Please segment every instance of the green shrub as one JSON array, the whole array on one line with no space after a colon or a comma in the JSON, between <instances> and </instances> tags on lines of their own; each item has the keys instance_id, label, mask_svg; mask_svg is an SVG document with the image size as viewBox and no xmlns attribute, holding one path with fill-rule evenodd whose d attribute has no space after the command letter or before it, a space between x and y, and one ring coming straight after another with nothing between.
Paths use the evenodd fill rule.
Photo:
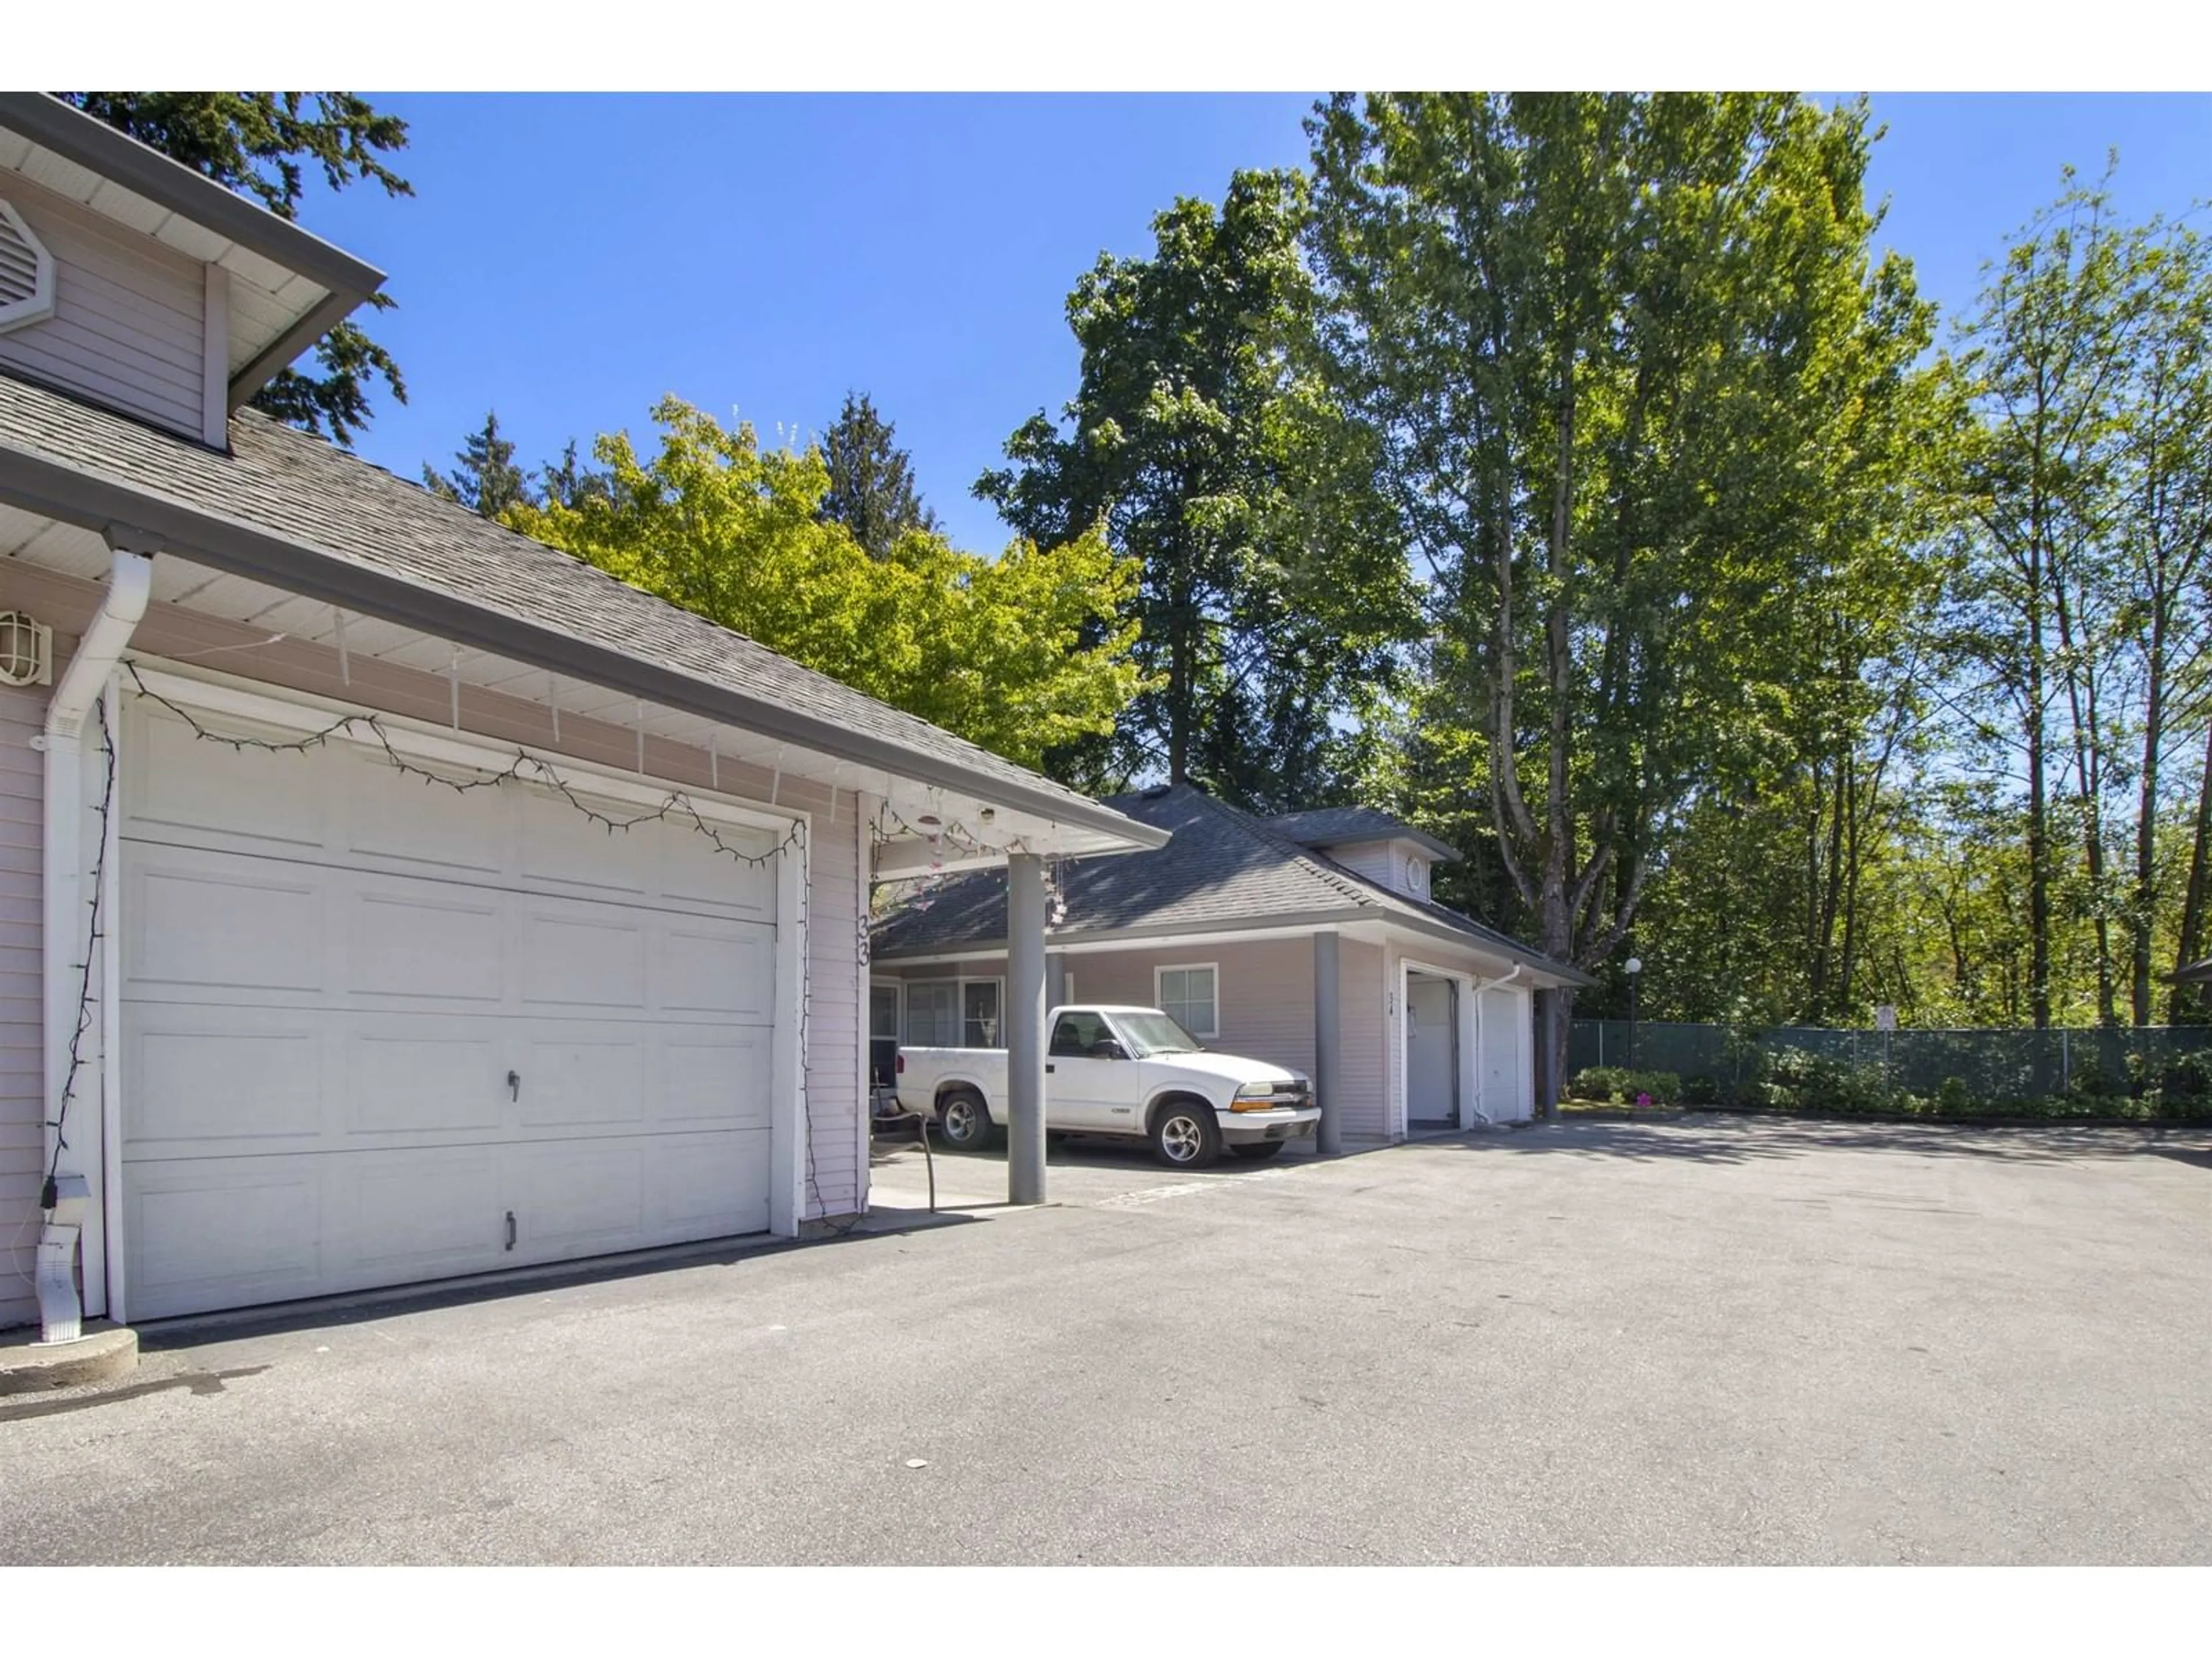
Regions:
<instances>
[{"instance_id":1,"label":"green shrub","mask_svg":"<svg viewBox=\"0 0 2212 1659\"><path fill-rule=\"evenodd\" d=\"M2170 1105L2212 1097L2212 1048L2197 1050L2169 1060L2164 1069L2160 1080L2160 1091Z\"/></svg>"},{"instance_id":2,"label":"green shrub","mask_svg":"<svg viewBox=\"0 0 2212 1659\"><path fill-rule=\"evenodd\" d=\"M1606 1103L1612 1099L1623 1073L1622 1068L1606 1066L1585 1067L1573 1076L1569 1084L1568 1092L1571 1098L1584 1102Z\"/></svg>"},{"instance_id":3,"label":"green shrub","mask_svg":"<svg viewBox=\"0 0 2212 1659\"><path fill-rule=\"evenodd\" d=\"M1935 1107L1937 1113L1942 1115L1964 1115L1974 1110L1975 1103L1965 1079L1956 1075L1945 1077L1940 1085L1936 1097Z\"/></svg>"},{"instance_id":4,"label":"green shrub","mask_svg":"<svg viewBox=\"0 0 2212 1659\"><path fill-rule=\"evenodd\" d=\"M1570 1079L1569 1097L1584 1102L1632 1104L1639 1095L1649 1095L1654 1104L1671 1104L1680 1099L1681 1085L1678 1074L1666 1072L1633 1071L1622 1067L1587 1067Z\"/></svg>"},{"instance_id":5,"label":"green shrub","mask_svg":"<svg viewBox=\"0 0 2212 1659\"><path fill-rule=\"evenodd\" d=\"M1698 1074L1684 1079L1680 1097L1683 1103L1692 1105L1712 1105L1719 1103L1721 1099L1721 1087L1715 1079L1708 1075Z\"/></svg>"}]
</instances>

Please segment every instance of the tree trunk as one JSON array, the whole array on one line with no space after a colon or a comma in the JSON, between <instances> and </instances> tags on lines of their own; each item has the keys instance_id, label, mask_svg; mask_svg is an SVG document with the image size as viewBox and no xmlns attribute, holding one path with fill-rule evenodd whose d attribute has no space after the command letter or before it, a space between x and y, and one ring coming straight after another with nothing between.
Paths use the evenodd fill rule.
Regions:
<instances>
[{"instance_id":1,"label":"tree trunk","mask_svg":"<svg viewBox=\"0 0 2212 1659\"><path fill-rule=\"evenodd\" d=\"M2189 874L2179 932L2176 969L2202 959L2206 955L2204 937L2207 904L2212 901L2212 723L2209 723ZM2208 999L2203 988L2177 984L2169 994L2168 1024L2194 1023L2203 1016Z\"/></svg>"},{"instance_id":2,"label":"tree trunk","mask_svg":"<svg viewBox=\"0 0 2212 1659\"><path fill-rule=\"evenodd\" d=\"M2155 833L2159 808L2158 789L2165 709L2166 635L2166 617L2162 597L2153 611L2147 667L2148 683L2140 763L2134 888L2130 906L2131 1018L2136 1027L2148 1026L2152 1015L2151 955L2155 867Z\"/></svg>"}]
</instances>

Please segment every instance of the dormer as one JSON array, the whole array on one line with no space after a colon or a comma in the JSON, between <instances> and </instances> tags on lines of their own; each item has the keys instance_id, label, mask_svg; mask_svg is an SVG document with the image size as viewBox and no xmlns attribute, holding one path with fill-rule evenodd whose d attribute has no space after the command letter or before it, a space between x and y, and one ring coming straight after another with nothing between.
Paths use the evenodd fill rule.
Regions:
<instances>
[{"instance_id":1,"label":"dormer","mask_svg":"<svg viewBox=\"0 0 2212 1659\"><path fill-rule=\"evenodd\" d=\"M1431 900L1431 867L1435 863L1456 861L1460 854L1447 844L1380 811L1361 807L1320 808L1274 818L1271 826L1291 839L1384 888L1425 902Z\"/></svg>"},{"instance_id":2,"label":"dormer","mask_svg":"<svg viewBox=\"0 0 2212 1659\"><path fill-rule=\"evenodd\" d=\"M0 372L39 382L214 447L227 445L228 416L381 285L382 273L240 196L59 100L39 93L0 93Z\"/></svg>"}]
</instances>

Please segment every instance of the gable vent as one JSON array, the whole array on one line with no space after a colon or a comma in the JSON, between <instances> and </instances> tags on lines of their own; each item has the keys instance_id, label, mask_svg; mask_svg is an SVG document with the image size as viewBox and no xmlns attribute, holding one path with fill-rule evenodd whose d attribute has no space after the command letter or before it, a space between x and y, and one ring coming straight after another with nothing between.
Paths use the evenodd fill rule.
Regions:
<instances>
[{"instance_id":1,"label":"gable vent","mask_svg":"<svg viewBox=\"0 0 2212 1659\"><path fill-rule=\"evenodd\" d=\"M26 325L50 316L54 309L54 266L51 253L10 204L0 199L0 333Z\"/></svg>"}]
</instances>

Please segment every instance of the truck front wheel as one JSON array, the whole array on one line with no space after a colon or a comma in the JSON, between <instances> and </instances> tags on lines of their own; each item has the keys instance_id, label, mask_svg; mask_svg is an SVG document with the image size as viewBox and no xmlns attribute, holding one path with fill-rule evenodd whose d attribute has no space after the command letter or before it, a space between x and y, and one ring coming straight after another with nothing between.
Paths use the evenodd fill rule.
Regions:
<instances>
[{"instance_id":1,"label":"truck front wheel","mask_svg":"<svg viewBox=\"0 0 2212 1659\"><path fill-rule=\"evenodd\" d=\"M1171 1102L1158 1109L1154 1115L1152 1139L1156 1155L1161 1163L1177 1169L1203 1169L1216 1161L1220 1152L1220 1134L1212 1106L1192 1102Z\"/></svg>"},{"instance_id":2,"label":"truck front wheel","mask_svg":"<svg viewBox=\"0 0 2212 1659\"><path fill-rule=\"evenodd\" d=\"M988 1141L994 1127L988 1109L981 1097L971 1091L961 1090L947 1094L940 1103L940 1131L947 1146L963 1151L981 1149Z\"/></svg>"}]
</instances>

